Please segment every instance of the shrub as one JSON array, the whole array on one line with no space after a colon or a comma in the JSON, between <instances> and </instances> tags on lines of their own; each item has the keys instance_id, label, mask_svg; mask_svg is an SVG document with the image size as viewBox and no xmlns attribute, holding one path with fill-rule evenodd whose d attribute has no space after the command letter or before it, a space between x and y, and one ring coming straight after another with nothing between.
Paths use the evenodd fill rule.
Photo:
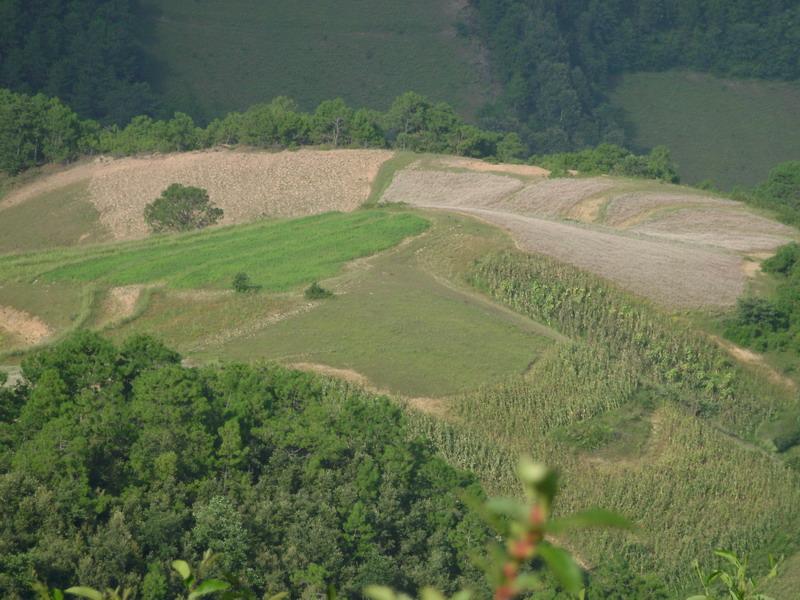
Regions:
<instances>
[{"instance_id":1,"label":"shrub","mask_svg":"<svg viewBox=\"0 0 800 600\"><path fill-rule=\"evenodd\" d=\"M203 189L174 183L165 190L160 197L145 207L144 214L145 220L154 232L177 231L186 231L203 228L218 222L223 216L223 210L213 205L209 198L207 191Z\"/></svg>"},{"instance_id":2,"label":"shrub","mask_svg":"<svg viewBox=\"0 0 800 600\"><path fill-rule=\"evenodd\" d=\"M232 286L234 290L238 293L246 293L256 288L253 286L249 277L246 273L240 272L235 275L232 282Z\"/></svg>"},{"instance_id":3,"label":"shrub","mask_svg":"<svg viewBox=\"0 0 800 600\"><path fill-rule=\"evenodd\" d=\"M334 294L330 291L320 286L318 282L314 282L305 290L304 294L305 298L311 300L324 299L328 298L333 297Z\"/></svg>"}]
</instances>

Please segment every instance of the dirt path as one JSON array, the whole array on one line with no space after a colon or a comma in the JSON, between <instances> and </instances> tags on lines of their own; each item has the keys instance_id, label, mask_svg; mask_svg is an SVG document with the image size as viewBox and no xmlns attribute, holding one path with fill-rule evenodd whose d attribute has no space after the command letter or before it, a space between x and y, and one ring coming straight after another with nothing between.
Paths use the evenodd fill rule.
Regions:
<instances>
[{"instance_id":1,"label":"dirt path","mask_svg":"<svg viewBox=\"0 0 800 600\"><path fill-rule=\"evenodd\" d=\"M52 335L53 331L47 324L40 319L26 312L10 307L0 305L0 328L4 329L23 342L27 345L34 345L42 342Z\"/></svg>"},{"instance_id":2,"label":"dirt path","mask_svg":"<svg viewBox=\"0 0 800 600\"><path fill-rule=\"evenodd\" d=\"M325 364L304 362L288 363L288 367L339 379L352 383L372 393L387 396L414 410L440 418L446 418L448 414L447 400L443 398L417 397L409 398L402 397L393 392L376 387L366 376L351 369L335 368Z\"/></svg>"},{"instance_id":3,"label":"dirt path","mask_svg":"<svg viewBox=\"0 0 800 600\"><path fill-rule=\"evenodd\" d=\"M6 366L0 365L0 371L4 371L8 375L8 379L5 385L7 387L11 387L13 386L22 379L21 369L17 366Z\"/></svg>"},{"instance_id":4,"label":"dirt path","mask_svg":"<svg viewBox=\"0 0 800 600\"><path fill-rule=\"evenodd\" d=\"M754 366L763 371L772 382L780 385L791 391L797 391L799 385L794 380L784 375L767 363L763 355L737 345L718 336L710 336L714 341L734 358L741 363Z\"/></svg>"}]
</instances>

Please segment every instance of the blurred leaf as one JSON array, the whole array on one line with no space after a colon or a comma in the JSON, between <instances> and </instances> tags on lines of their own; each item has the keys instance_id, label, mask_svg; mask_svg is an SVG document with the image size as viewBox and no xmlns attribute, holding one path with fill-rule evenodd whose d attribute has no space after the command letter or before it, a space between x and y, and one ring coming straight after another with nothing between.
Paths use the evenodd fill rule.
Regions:
<instances>
[{"instance_id":1,"label":"blurred leaf","mask_svg":"<svg viewBox=\"0 0 800 600\"><path fill-rule=\"evenodd\" d=\"M492 513L505 516L517 520L524 520L527 512L525 505L515 500L507 498L490 498L486 503L486 508Z\"/></svg>"},{"instance_id":2,"label":"blurred leaf","mask_svg":"<svg viewBox=\"0 0 800 600\"><path fill-rule=\"evenodd\" d=\"M189 594L188 600L192 600L217 592L226 590L230 588L230 584L224 581L215 579L209 579L199 584L196 589Z\"/></svg>"},{"instance_id":3,"label":"blurred leaf","mask_svg":"<svg viewBox=\"0 0 800 600\"><path fill-rule=\"evenodd\" d=\"M396 600L396 596L393 590L386 586L371 585L366 587L364 590L364 595L373 600Z\"/></svg>"},{"instance_id":4,"label":"blurred leaf","mask_svg":"<svg viewBox=\"0 0 800 600\"><path fill-rule=\"evenodd\" d=\"M635 529L634 525L628 520L620 515L603 509L590 509L564 517L553 519L545 525L545 529L548 533L559 534L571 530L595 527L627 529Z\"/></svg>"},{"instance_id":5,"label":"blurred leaf","mask_svg":"<svg viewBox=\"0 0 800 600\"><path fill-rule=\"evenodd\" d=\"M91 600L103 600L103 594L97 590L87 587L78 586L76 587L71 587L65 590L66 593Z\"/></svg>"},{"instance_id":6,"label":"blurred leaf","mask_svg":"<svg viewBox=\"0 0 800 600\"><path fill-rule=\"evenodd\" d=\"M426 587L421 590L421 600L446 600L443 594L437 590L431 587Z\"/></svg>"},{"instance_id":7,"label":"blurred leaf","mask_svg":"<svg viewBox=\"0 0 800 600\"><path fill-rule=\"evenodd\" d=\"M516 580L516 584L521 591L535 591L541 589L542 585L540 578L532 573L524 573L517 576Z\"/></svg>"},{"instance_id":8,"label":"blurred leaf","mask_svg":"<svg viewBox=\"0 0 800 600\"><path fill-rule=\"evenodd\" d=\"M724 559L731 564L737 568L741 567L741 563L737 556L732 553L728 551L720 550L715 550L714 554Z\"/></svg>"},{"instance_id":9,"label":"blurred leaf","mask_svg":"<svg viewBox=\"0 0 800 600\"><path fill-rule=\"evenodd\" d=\"M545 542L540 544L538 548L538 553L547 565L563 588L568 592L572 594L578 594L583 587L583 579L581 571L569 553L562 549Z\"/></svg>"},{"instance_id":10,"label":"blurred leaf","mask_svg":"<svg viewBox=\"0 0 800 600\"><path fill-rule=\"evenodd\" d=\"M283 599L288 597L289 596L288 592L281 592L276 594L275 594L267 599L265 600L283 600Z\"/></svg>"},{"instance_id":11,"label":"blurred leaf","mask_svg":"<svg viewBox=\"0 0 800 600\"><path fill-rule=\"evenodd\" d=\"M451 600L471 600L473 593L469 590L463 590L454 594L451 598Z\"/></svg>"},{"instance_id":12,"label":"blurred leaf","mask_svg":"<svg viewBox=\"0 0 800 600\"><path fill-rule=\"evenodd\" d=\"M185 583L191 578L191 569L187 562L182 560L174 560L171 564L172 568L179 573Z\"/></svg>"}]
</instances>

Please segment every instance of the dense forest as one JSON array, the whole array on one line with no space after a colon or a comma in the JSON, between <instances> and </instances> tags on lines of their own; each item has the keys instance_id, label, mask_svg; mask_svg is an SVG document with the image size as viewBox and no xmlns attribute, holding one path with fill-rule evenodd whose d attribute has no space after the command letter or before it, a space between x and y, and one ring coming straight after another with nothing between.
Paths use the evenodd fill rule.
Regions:
<instances>
[{"instance_id":1,"label":"dense forest","mask_svg":"<svg viewBox=\"0 0 800 600\"><path fill-rule=\"evenodd\" d=\"M145 56L137 37L135 16L138 0L0 0L0 86L27 93L41 93L59 98L72 107L82 116L96 118L105 123L124 122L139 114L154 114L158 106L157 98L143 78Z\"/></svg>"},{"instance_id":2,"label":"dense forest","mask_svg":"<svg viewBox=\"0 0 800 600\"><path fill-rule=\"evenodd\" d=\"M464 497L483 497L475 480L434 457L431 447L410 435L400 410L386 400L310 375L274 367L182 368L179 356L148 337L133 337L118 347L94 334L82 332L54 347L30 355L23 361L24 383L14 388L0 388L0 589L4 598L29 597L35 579L60 588L79 583L102 589L119 585L138 589L138 598L153 600L176 596L181 582L170 574L169 562L178 556L196 564L207 548L221 554L220 568L236 574L260 593L286 591L297 597L319 594L331 583L348 598L376 581L414 594L423 583L449 592L465 586L483 591L482 573L472 566L469 555L486 544L487 530L474 511L465 506Z\"/></svg>"},{"instance_id":3,"label":"dense forest","mask_svg":"<svg viewBox=\"0 0 800 600\"><path fill-rule=\"evenodd\" d=\"M489 46L494 72L505 87L500 101L483 109L484 126L518 131L535 152L558 152L603 142L624 143L624 135L620 119L608 105L604 94L613 76L626 72L662 70L681 67L731 76L794 80L800 78L800 4L795 0L758 1L754 0L573 0L471 0L478 15L477 31Z\"/></svg>"},{"instance_id":4,"label":"dense forest","mask_svg":"<svg viewBox=\"0 0 800 600\"><path fill-rule=\"evenodd\" d=\"M461 34L479 37L489 49L495 77L504 85L500 99L481 110L480 126L492 130L518 132L532 153L562 152L608 142L624 146L625 138L620 116L608 106L604 93L613 77L624 72L685 67L731 76L794 80L800 77L800 4L795 0L645 0L571 0L565 3L548 0L471 0L476 18L460 25ZM42 93L60 98L82 117L122 125L138 115L165 117L165 108L144 79L144 73L157 70L144 53L147 39L138 15L141 9L137 0L0 0L0 87L28 94Z\"/></svg>"}]
</instances>

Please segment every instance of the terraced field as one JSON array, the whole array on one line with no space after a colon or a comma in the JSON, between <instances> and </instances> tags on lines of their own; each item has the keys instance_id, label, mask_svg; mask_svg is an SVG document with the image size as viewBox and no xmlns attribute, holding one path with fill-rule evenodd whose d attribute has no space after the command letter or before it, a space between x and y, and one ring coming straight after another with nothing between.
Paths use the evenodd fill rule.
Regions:
<instances>
[{"instance_id":1,"label":"terraced field","mask_svg":"<svg viewBox=\"0 0 800 600\"><path fill-rule=\"evenodd\" d=\"M464 171L437 159L422 160L397 173L383 196L385 203L402 202L415 206L456 211L469 214L509 230L521 249L541 253L593 272L663 306L678 309L733 305L745 288L747 276L756 266L756 258L771 254L778 246L797 238L796 230L757 214L743 204L678 186L610 177L550 179L529 175Z\"/></svg>"}]
</instances>

